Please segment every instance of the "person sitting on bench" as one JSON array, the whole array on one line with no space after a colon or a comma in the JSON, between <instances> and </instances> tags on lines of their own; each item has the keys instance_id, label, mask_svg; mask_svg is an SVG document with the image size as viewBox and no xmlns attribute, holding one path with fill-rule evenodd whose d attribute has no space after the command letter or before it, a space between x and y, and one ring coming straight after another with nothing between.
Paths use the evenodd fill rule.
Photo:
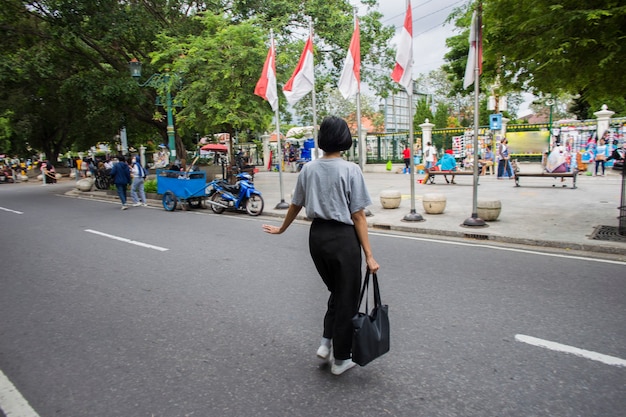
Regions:
<instances>
[{"instance_id":1,"label":"person sitting on bench","mask_svg":"<svg viewBox=\"0 0 626 417\"><path fill-rule=\"evenodd\" d=\"M481 170L480 175L486 175L486 172L487 168L494 165L494 155L491 149L491 145L487 145L484 157L481 159L479 159L479 167L481 167Z\"/></svg>"},{"instance_id":2,"label":"person sitting on bench","mask_svg":"<svg viewBox=\"0 0 626 417\"><path fill-rule=\"evenodd\" d=\"M453 155L453 151L450 149L446 150L442 156L442 158L437 161L436 166L439 166L441 171L457 171L457 164L456 160ZM449 183L456 184L455 180L455 174L452 175L451 181L448 180L447 175L444 174L444 178L448 184Z\"/></svg>"}]
</instances>

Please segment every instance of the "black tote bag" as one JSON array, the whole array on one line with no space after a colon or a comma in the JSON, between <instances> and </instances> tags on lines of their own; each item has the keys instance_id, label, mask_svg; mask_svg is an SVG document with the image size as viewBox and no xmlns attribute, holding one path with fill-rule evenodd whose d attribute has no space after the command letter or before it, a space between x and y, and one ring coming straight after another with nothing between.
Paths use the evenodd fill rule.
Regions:
<instances>
[{"instance_id":1,"label":"black tote bag","mask_svg":"<svg viewBox=\"0 0 626 417\"><path fill-rule=\"evenodd\" d=\"M378 279L376 273L372 274L373 289L374 297L374 306L370 313L368 306L368 292L370 277L370 272L368 268L362 287L359 302L359 310L352 320L354 330L352 344L352 360L360 366L364 366L373 360L388 352L390 348L390 330L388 314L388 305L383 305L381 301ZM361 304L365 296L365 312L361 312Z\"/></svg>"}]
</instances>

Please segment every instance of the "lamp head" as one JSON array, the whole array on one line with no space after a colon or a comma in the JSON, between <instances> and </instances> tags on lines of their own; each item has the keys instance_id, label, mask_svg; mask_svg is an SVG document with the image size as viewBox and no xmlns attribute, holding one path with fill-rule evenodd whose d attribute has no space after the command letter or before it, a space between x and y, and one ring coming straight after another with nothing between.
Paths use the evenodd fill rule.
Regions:
<instances>
[{"instance_id":1,"label":"lamp head","mask_svg":"<svg viewBox=\"0 0 626 417\"><path fill-rule=\"evenodd\" d=\"M142 65L140 61L139 61L135 58L134 58L129 62L129 66L130 74L132 77L137 79L141 77L141 67Z\"/></svg>"}]
</instances>

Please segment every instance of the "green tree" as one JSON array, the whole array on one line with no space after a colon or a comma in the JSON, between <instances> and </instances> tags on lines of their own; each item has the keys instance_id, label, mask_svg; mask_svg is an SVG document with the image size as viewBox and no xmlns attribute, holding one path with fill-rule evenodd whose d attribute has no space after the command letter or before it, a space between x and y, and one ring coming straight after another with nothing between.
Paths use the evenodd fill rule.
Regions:
<instances>
[{"instance_id":1,"label":"green tree","mask_svg":"<svg viewBox=\"0 0 626 417\"><path fill-rule=\"evenodd\" d=\"M510 0L483 0L483 73L481 77L481 91L489 90L497 78L500 82L499 94L524 91L540 96L546 94L557 96L567 94L577 97L570 107L581 119L593 117L592 113L606 103L619 114L626 112L626 100L623 93L626 82L620 71L624 64L625 45L623 31L626 26L626 9L619 0L582 2L575 0L567 0L556 3L544 0L521 3ZM462 92L462 82L467 59L469 26L475 3L455 10L449 18L461 31L459 35L449 38L446 45L451 49L446 56L447 65L443 66L454 86L450 94ZM509 103L516 103L516 98L509 98Z\"/></svg>"},{"instance_id":2,"label":"green tree","mask_svg":"<svg viewBox=\"0 0 626 417\"><path fill-rule=\"evenodd\" d=\"M626 52L623 30L626 25L626 8L621 0L587 1L568 0L557 2L544 0L520 3L509 0L485 0L484 5L485 37L487 41L485 58L493 60L497 56L502 57L502 80L512 87L529 90L535 94L546 93L558 94L562 93L579 94L581 100L585 101L595 108L608 98L617 96L623 99L626 88L626 80L623 76L624 56Z\"/></svg>"},{"instance_id":3,"label":"green tree","mask_svg":"<svg viewBox=\"0 0 626 417\"><path fill-rule=\"evenodd\" d=\"M422 98L417 101L417 103L414 118L414 128L417 130L420 124L425 123L426 119L432 123L434 119L432 112L429 106L427 98Z\"/></svg>"},{"instance_id":4,"label":"green tree","mask_svg":"<svg viewBox=\"0 0 626 417\"><path fill-rule=\"evenodd\" d=\"M112 0L92 1L30 1L8 0L0 11L0 87L0 109L11 109L12 140L22 149L42 150L53 162L57 153L63 153L74 145L82 150L101 141L111 141L126 119L131 123L135 118L127 117L130 104L131 81L128 76L125 48L138 31L125 25L137 15L130 10L131 5ZM149 24L139 26L144 30Z\"/></svg>"},{"instance_id":5,"label":"green tree","mask_svg":"<svg viewBox=\"0 0 626 417\"><path fill-rule=\"evenodd\" d=\"M141 88L129 77L128 62L135 57L143 63L144 81L154 72L173 71L183 77L182 89L174 88L175 101L183 106L176 109L175 122L181 133L176 138L177 151L183 150L182 136L190 142L196 133L209 134L208 129L228 129L247 132L265 122L264 131L269 127L272 114L266 103L252 95L262 67L270 27L276 31L279 89L291 74L301 50L302 39L311 17L315 30L316 62L316 88L323 90L324 84L335 85L346 53L353 27L350 1L294 0L268 1L220 0L207 3L181 0L154 0L147 2L108 0L6 0L0 11L0 111L11 110L11 140L20 142L23 148L43 149L52 156L73 147L83 149L101 141L110 141L122 125L128 126L130 144L144 143L159 133L162 142L167 138L165 112L161 105L154 106L163 89ZM394 55L388 42L395 30L380 23L380 13L374 10L375 0L362 1L368 10L360 17L362 60L372 64L364 68L362 76L372 84L388 78L380 76L379 68L389 68ZM191 92L190 85L202 87L199 93ZM206 46L213 46L222 55L209 52ZM199 39L208 35L217 39Z\"/></svg>"},{"instance_id":6,"label":"green tree","mask_svg":"<svg viewBox=\"0 0 626 417\"><path fill-rule=\"evenodd\" d=\"M444 128L448 127L448 123L449 109L447 105L443 103L437 105L435 114L433 123L434 123L436 128Z\"/></svg>"}]
</instances>

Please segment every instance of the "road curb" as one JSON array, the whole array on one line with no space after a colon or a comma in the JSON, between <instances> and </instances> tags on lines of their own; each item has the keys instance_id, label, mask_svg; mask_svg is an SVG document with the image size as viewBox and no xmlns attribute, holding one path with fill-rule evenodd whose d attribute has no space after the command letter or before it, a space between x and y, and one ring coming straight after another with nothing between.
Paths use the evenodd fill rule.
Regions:
<instances>
[{"instance_id":1,"label":"road curb","mask_svg":"<svg viewBox=\"0 0 626 417\"><path fill-rule=\"evenodd\" d=\"M409 233L428 236L446 237L459 239L479 243L489 242L513 244L527 246L597 253L616 255L626 255L626 248L607 246L590 245L582 243L566 242L550 240L521 238L516 238L508 236L503 236L485 233L484 229L478 230L469 228L467 232L461 231L455 231L409 226L400 226L391 224L384 222L377 222L374 218L370 220L368 218L368 227L374 230ZM110 201L114 201L118 199L117 195L112 195L100 190L84 191L74 189L66 192L66 195L78 197L85 197L103 199ZM284 212L264 211L262 216L277 218L285 218L286 210ZM148 203L153 206L160 206L162 201L148 198ZM310 221L305 215L298 215L296 219L302 221Z\"/></svg>"}]
</instances>

